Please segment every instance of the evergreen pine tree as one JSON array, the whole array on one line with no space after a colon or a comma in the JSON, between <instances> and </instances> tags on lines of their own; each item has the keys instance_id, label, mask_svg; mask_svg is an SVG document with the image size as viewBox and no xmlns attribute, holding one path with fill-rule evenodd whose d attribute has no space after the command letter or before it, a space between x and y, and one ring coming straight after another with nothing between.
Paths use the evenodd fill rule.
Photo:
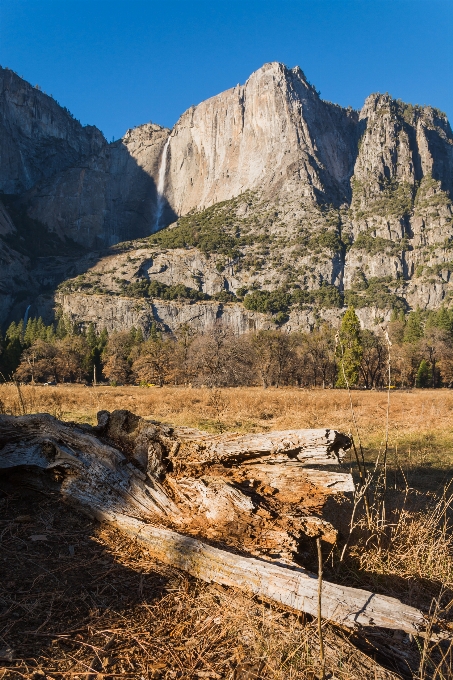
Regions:
<instances>
[{"instance_id":1,"label":"evergreen pine tree","mask_svg":"<svg viewBox=\"0 0 453 680\"><path fill-rule=\"evenodd\" d=\"M36 322L35 339L39 339L44 340L46 339L47 331L46 327L41 317L39 317Z\"/></svg>"},{"instance_id":2,"label":"evergreen pine tree","mask_svg":"<svg viewBox=\"0 0 453 680\"><path fill-rule=\"evenodd\" d=\"M339 334L339 347L337 351L339 358L339 368L336 386L341 387L353 386L358 383L360 366L363 354L363 349L361 335L360 323L353 307L349 307L343 317Z\"/></svg>"},{"instance_id":3,"label":"evergreen pine tree","mask_svg":"<svg viewBox=\"0 0 453 680\"><path fill-rule=\"evenodd\" d=\"M135 343L138 344L142 344L144 341L143 331L142 331L141 327L139 327L136 332L135 335Z\"/></svg>"},{"instance_id":4,"label":"evergreen pine tree","mask_svg":"<svg viewBox=\"0 0 453 680\"><path fill-rule=\"evenodd\" d=\"M96 335L94 325L93 323L90 323L86 331L86 337L87 343L91 350L93 350L97 348L98 342L98 338Z\"/></svg>"},{"instance_id":5,"label":"evergreen pine tree","mask_svg":"<svg viewBox=\"0 0 453 680\"><path fill-rule=\"evenodd\" d=\"M17 326L15 322L13 320L9 326L6 331L6 332L5 336L7 340L10 340L17 336Z\"/></svg>"},{"instance_id":6,"label":"evergreen pine tree","mask_svg":"<svg viewBox=\"0 0 453 680\"><path fill-rule=\"evenodd\" d=\"M7 380L11 379L20 362L20 357L24 347L24 328L23 319L17 324L14 322L11 323L6 332L5 343L5 348L1 357L0 367L1 373L4 379Z\"/></svg>"},{"instance_id":7,"label":"evergreen pine tree","mask_svg":"<svg viewBox=\"0 0 453 680\"><path fill-rule=\"evenodd\" d=\"M418 308L415 312L410 312L410 313L407 319L405 331L404 336L404 342L411 343L416 342L423 337L423 328L421 312Z\"/></svg>"},{"instance_id":8,"label":"evergreen pine tree","mask_svg":"<svg viewBox=\"0 0 453 680\"><path fill-rule=\"evenodd\" d=\"M106 329L104 328L101 332L98 339L98 346L101 352L104 349L107 344L108 340L108 333Z\"/></svg>"},{"instance_id":9,"label":"evergreen pine tree","mask_svg":"<svg viewBox=\"0 0 453 680\"><path fill-rule=\"evenodd\" d=\"M32 318L29 318L25 329L24 336L24 344L27 346L31 346L36 338L36 320Z\"/></svg>"},{"instance_id":10,"label":"evergreen pine tree","mask_svg":"<svg viewBox=\"0 0 453 680\"><path fill-rule=\"evenodd\" d=\"M56 330L56 337L59 339L63 339L67 334L67 329L66 325L65 318L62 314L58 320Z\"/></svg>"},{"instance_id":11,"label":"evergreen pine tree","mask_svg":"<svg viewBox=\"0 0 453 680\"><path fill-rule=\"evenodd\" d=\"M452 320L449 311L443 306L436 312L434 324L436 327L446 331L450 336L453 334L453 329Z\"/></svg>"},{"instance_id":12,"label":"evergreen pine tree","mask_svg":"<svg viewBox=\"0 0 453 680\"><path fill-rule=\"evenodd\" d=\"M153 323L152 321L148 337L148 339L153 341L157 341L161 339L161 335L158 330L156 325L154 321Z\"/></svg>"},{"instance_id":13,"label":"evergreen pine tree","mask_svg":"<svg viewBox=\"0 0 453 680\"><path fill-rule=\"evenodd\" d=\"M55 331L53 324L50 324L46 329L46 334L45 341L49 343L54 343L56 338Z\"/></svg>"},{"instance_id":14,"label":"evergreen pine tree","mask_svg":"<svg viewBox=\"0 0 453 680\"><path fill-rule=\"evenodd\" d=\"M430 386L432 379L432 373L430 364L425 360L423 359L420 364L417 372L416 381L416 388L425 388Z\"/></svg>"}]
</instances>

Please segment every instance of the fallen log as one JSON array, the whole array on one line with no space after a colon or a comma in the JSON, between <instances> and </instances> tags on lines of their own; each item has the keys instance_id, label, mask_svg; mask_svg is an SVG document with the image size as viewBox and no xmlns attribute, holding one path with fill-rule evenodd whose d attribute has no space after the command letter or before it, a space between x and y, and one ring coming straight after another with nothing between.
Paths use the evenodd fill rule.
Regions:
<instances>
[{"instance_id":1,"label":"fallen log","mask_svg":"<svg viewBox=\"0 0 453 680\"><path fill-rule=\"evenodd\" d=\"M151 554L163 562L179 568L202 580L243 589L265 599L280 603L294 610L317 616L318 606L318 584L316 576L299 567L290 568L271 562L237 555L211 546L196 539L181 535L173 531L154 527L129 517L121 516L110 520L123 532L143 544ZM401 630L411 634L420 634L426 624L423 614L415 608L406 605L393 598L375 594L365 590L322 582L322 617L348 628L367 627L378 627Z\"/></svg>"},{"instance_id":2,"label":"fallen log","mask_svg":"<svg viewBox=\"0 0 453 680\"><path fill-rule=\"evenodd\" d=\"M329 429L293 430L254 434L243 434L229 433L221 435L213 435L189 428L175 428L174 432L180 441L180 445L173 454L173 459L179 459L186 465L191 464L210 463L235 464L247 461L256 462L260 459L269 462L278 462L290 459L296 459L306 465L338 465L344 456L345 452L351 445L348 437L334 430Z\"/></svg>"},{"instance_id":3,"label":"fallen log","mask_svg":"<svg viewBox=\"0 0 453 680\"><path fill-rule=\"evenodd\" d=\"M174 428L140 418L127 411L105 412L99 412L97 427L60 422L46 413L17 417L0 415L0 468L20 481L38 485L50 483L68 503L75 504L91 516L114 523L121 531L145 543L153 556L203 579L241 588L301 611L316 613L317 591L316 577L296 565L301 543L308 536L319 536L332 542L336 539L336 528L322 517L322 511L327 499L342 497L354 489L350 475L341 471L340 462L350 443L347 437L332 430L297 430L256 435L211 435L186 428ZM382 626L414 633L424 630L425 622L422 613L393 599L325 582L323 586L323 616L344 626Z\"/></svg>"}]
</instances>

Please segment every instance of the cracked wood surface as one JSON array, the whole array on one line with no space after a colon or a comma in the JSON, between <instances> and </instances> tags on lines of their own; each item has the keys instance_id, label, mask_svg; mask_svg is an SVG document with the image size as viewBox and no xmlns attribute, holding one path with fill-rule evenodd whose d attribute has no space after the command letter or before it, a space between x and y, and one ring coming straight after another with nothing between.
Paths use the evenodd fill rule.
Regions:
<instances>
[{"instance_id":1,"label":"cracked wood surface","mask_svg":"<svg viewBox=\"0 0 453 680\"><path fill-rule=\"evenodd\" d=\"M277 602L296 610L317 616L318 578L301 568L290 568L271 562L237 555L211 546L196 539L180 535L173 531L154 527L129 517L122 516L112 520L120 530L144 544L152 555L166 563L184 570L196 577L206 581L244 589L260 597ZM426 622L421 612L392 598L360 589L343 586L324 581L322 587L322 616L348 628L365 627L379 627L402 630L408 633L417 634L425 628Z\"/></svg>"},{"instance_id":2,"label":"cracked wood surface","mask_svg":"<svg viewBox=\"0 0 453 680\"><path fill-rule=\"evenodd\" d=\"M154 557L203 579L241 588L300 611L315 613L317 585L316 577L294 564L303 537L321 535L325 540L336 541L336 528L321 516L326 499L342 497L353 489L352 478L339 467L342 453L348 445L348 438L332 430L275 432L262 435L210 435L185 428L174 428L140 418L127 411L105 412L99 412L97 427L60 422L46 413L17 417L0 415L0 468L13 474L18 482L38 483L40 470L66 500L92 516L115 523L124 532L146 543ZM348 626L382 626L414 633L424 628L424 618L420 612L394 599L326 582L323 587L323 615L332 621ZM185 456L197 465L185 464ZM309 459L317 468L307 468ZM319 470L322 460L326 469Z\"/></svg>"}]
</instances>

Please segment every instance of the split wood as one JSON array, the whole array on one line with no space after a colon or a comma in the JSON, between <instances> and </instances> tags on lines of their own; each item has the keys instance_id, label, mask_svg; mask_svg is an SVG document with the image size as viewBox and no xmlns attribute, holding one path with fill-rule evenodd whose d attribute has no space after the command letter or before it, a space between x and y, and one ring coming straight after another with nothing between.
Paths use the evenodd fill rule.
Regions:
<instances>
[{"instance_id":1,"label":"split wood","mask_svg":"<svg viewBox=\"0 0 453 680\"><path fill-rule=\"evenodd\" d=\"M308 536L334 542L337 534L336 520L348 506L347 497L354 489L351 476L341 469L341 460L351 443L348 437L331 429L297 430L246 435L229 434L213 435L188 428L174 428L141 418L127 411L100 411L96 427L62 422L47 414L15 416L0 415L0 467L17 481L39 487L58 489L63 499L95 518L115 525L121 532L145 545L150 554L165 563L181 569L201 579L239 588L296 610L317 616L319 603L318 577L297 565L298 550ZM322 581L322 617L347 628L376 627L401 630L411 634L422 634L428 626L422 612L393 598Z\"/></svg>"}]
</instances>

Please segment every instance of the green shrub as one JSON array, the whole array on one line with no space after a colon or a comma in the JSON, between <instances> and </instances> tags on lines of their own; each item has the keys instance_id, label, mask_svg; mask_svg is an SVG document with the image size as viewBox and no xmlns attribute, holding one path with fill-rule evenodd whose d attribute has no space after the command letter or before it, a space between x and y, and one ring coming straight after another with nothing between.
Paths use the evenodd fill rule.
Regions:
<instances>
[{"instance_id":1,"label":"green shrub","mask_svg":"<svg viewBox=\"0 0 453 680\"><path fill-rule=\"evenodd\" d=\"M352 202L351 206L356 217L364 217L368 215L377 215L385 217L391 216L402 217L407 215L411 212L413 203L413 187L407 182L399 182L395 179L382 179L380 183L380 194L371 197L367 195L365 184L353 177L351 181L353 193ZM362 198L366 198L367 208L360 208Z\"/></svg>"},{"instance_id":2,"label":"green shrub","mask_svg":"<svg viewBox=\"0 0 453 680\"><path fill-rule=\"evenodd\" d=\"M221 302L225 303L238 301L237 297L232 292L225 290L223 290L211 296L211 299Z\"/></svg>"},{"instance_id":3,"label":"green shrub","mask_svg":"<svg viewBox=\"0 0 453 680\"><path fill-rule=\"evenodd\" d=\"M237 199L219 203L201 212L189 214L178 219L176 225L165 229L151 236L149 240L150 244L171 249L189 247L197 247L207 256L215 253L234 259L241 255L240 246L249 245L255 241L251 237L246 235L241 236L240 228L245 221L235 217L235 209L237 205Z\"/></svg>"},{"instance_id":4,"label":"green shrub","mask_svg":"<svg viewBox=\"0 0 453 680\"><path fill-rule=\"evenodd\" d=\"M210 296L200 291L188 287L182 284L168 285L159 281L154 280L150 282L146 279L140 279L132 283L123 286L121 290L121 294L128 297L143 298L157 298L167 300L185 299L196 300L209 300Z\"/></svg>"},{"instance_id":5,"label":"green shrub","mask_svg":"<svg viewBox=\"0 0 453 680\"><path fill-rule=\"evenodd\" d=\"M248 292L248 288L244 286L241 287L236 290L236 296L240 299L242 300Z\"/></svg>"},{"instance_id":6,"label":"green shrub","mask_svg":"<svg viewBox=\"0 0 453 680\"><path fill-rule=\"evenodd\" d=\"M434 179L430 173L427 173L422 179L418 188L415 198L414 206L416 211L425 210L431 208L435 208L437 213L438 207L451 205L451 200L446 192L442 190L440 181Z\"/></svg>"},{"instance_id":7,"label":"green shrub","mask_svg":"<svg viewBox=\"0 0 453 680\"><path fill-rule=\"evenodd\" d=\"M343 305L343 296L336 286L323 282L319 289L307 290L295 289L292 294L292 303L302 309L309 305L315 305L320 308L324 309L335 308L341 308Z\"/></svg>"},{"instance_id":8,"label":"green shrub","mask_svg":"<svg viewBox=\"0 0 453 680\"><path fill-rule=\"evenodd\" d=\"M155 280L148 285L148 297L154 297L166 300L186 299L197 300L208 300L210 296L203 292L188 287L182 284L169 285Z\"/></svg>"},{"instance_id":9,"label":"green shrub","mask_svg":"<svg viewBox=\"0 0 453 680\"><path fill-rule=\"evenodd\" d=\"M287 313L291 303L291 295L283 289L277 289L273 291L260 291L262 290L255 291L246 295L243 302L245 308L249 310L270 314L276 314L280 312Z\"/></svg>"},{"instance_id":10,"label":"green shrub","mask_svg":"<svg viewBox=\"0 0 453 680\"><path fill-rule=\"evenodd\" d=\"M369 231L359 233L351 247L355 249L359 249L364 251L369 255L374 255L379 253L383 253L395 256L400 255L402 251L412 249L406 238L399 241L393 241L377 236L373 236Z\"/></svg>"},{"instance_id":11,"label":"green shrub","mask_svg":"<svg viewBox=\"0 0 453 680\"><path fill-rule=\"evenodd\" d=\"M287 322L289 318L288 314L286 312L280 311L274 316L273 320L276 325L282 325L282 324Z\"/></svg>"},{"instance_id":12,"label":"green shrub","mask_svg":"<svg viewBox=\"0 0 453 680\"><path fill-rule=\"evenodd\" d=\"M319 307L324 309L333 308L342 308L344 301L343 296L337 287L323 282L319 289L315 290L314 293L316 303Z\"/></svg>"},{"instance_id":13,"label":"green shrub","mask_svg":"<svg viewBox=\"0 0 453 680\"><path fill-rule=\"evenodd\" d=\"M126 296L131 297L141 298L145 297L149 297L149 281L146 279L140 279L137 281L135 281L129 284L125 283L122 286L122 291Z\"/></svg>"},{"instance_id":14,"label":"green shrub","mask_svg":"<svg viewBox=\"0 0 453 680\"><path fill-rule=\"evenodd\" d=\"M314 251L322 249L327 249L336 252L340 251L342 248L342 243L339 235L336 231L330 230L326 230L312 236L309 240L307 245L308 249Z\"/></svg>"},{"instance_id":15,"label":"green shrub","mask_svg":"<svg viewBox=\"0 0 453 680\"><path fill-rule=\"evenodd\" d=\"M358 309L366 307L375 307L379 309L385 309L406 310L407 304L404 299L391 290L391 284L397 283L390 277L372 277L367 280L363 272L359 271L356 275L352 288L346 291L344 299L347 305Z\"/></svg>"}]
</instances>

